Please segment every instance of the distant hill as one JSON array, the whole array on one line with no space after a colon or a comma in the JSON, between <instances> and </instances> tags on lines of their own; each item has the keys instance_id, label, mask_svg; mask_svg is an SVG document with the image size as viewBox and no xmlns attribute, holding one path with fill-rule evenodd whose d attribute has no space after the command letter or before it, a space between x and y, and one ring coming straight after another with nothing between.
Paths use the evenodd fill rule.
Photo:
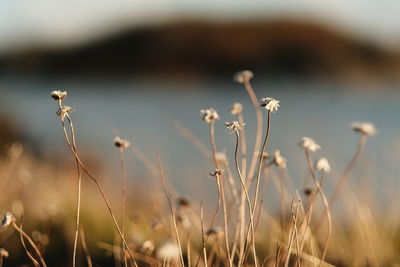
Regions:
<instances>
[{"instance_id":1,"label":"distant hill","mask_svg":"<svg viewBox=\"0 0 400 267\"><path fill-rule=\"evenodd\" d=\"M40 74L65 73L84 75L163 75L177 77L194 77L204 75L212 75L231 74L237 70L247 68L272 75L287 75L299 77L343 77L347 78L396 77L400 69L400 58L399 54L331 28L311 22L295 20L277 20L269 21L230 23L210 23L194 21L182 21L161 26L147 27L118 33L82 46L59 50L43 50L37 49L16 54L3 55L0 59L0 71L27 71Z\"/></svg>"}]
</instances>

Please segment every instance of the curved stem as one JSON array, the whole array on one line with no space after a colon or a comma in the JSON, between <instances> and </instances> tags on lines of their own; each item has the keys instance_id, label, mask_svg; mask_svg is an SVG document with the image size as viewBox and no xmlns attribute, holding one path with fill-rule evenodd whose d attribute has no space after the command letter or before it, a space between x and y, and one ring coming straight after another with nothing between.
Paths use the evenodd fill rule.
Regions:
<instances>
[{"instance_id":1,"label":"curved stem","mask_svg":"<svg viewBox=\"0 0 400 267\"><path fill-rule=\"evenodd\" d=\"M255 242L254 237L255 239L254 232L254 213L251 202L246 185L241 172L238 161L238 152L239 138L239 134L236 130L235 132L236 136L235 155L235 164L240 180L248 205L250 216L250 220L249 227L251 231L252 235L252 243L253 255L256 267L258 266L258 264L255 246ZM244 253L243 257L239 260L239 264L243 265L245 260L245 257L246 253ZM249 237L249 230L245 241L247 244L247 241Z\"/></svg>"}]
</instances>

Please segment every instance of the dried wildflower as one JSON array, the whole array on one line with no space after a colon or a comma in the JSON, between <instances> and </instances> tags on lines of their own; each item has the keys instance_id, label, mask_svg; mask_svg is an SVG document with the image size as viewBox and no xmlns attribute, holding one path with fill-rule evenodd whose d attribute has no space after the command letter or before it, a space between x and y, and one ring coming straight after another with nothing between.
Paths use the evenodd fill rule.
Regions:
<instances>
[{"instance_id":1,"label":"dried wildflower","mask_svg":"<svg viewBox=\"0 0 400 267\"><path fill-rule=\"evenodd\" d=\"M0 229L5 228L7 228L11 223L14 218L13 214L10 212L6 212L4 215L4 216L1 222Z\"/></svg>"},{"instance_id":2,"label":"dried wildflower","mask_svg":"<svg viewBox=\"0 0 400 267\"><path fill-rule=\"evenodd\" d=\"M185 229L189 229L191 226L192 225L190 220L188 216L186 215L180 215L175 219L177 219L177 223L180 223Z\"/></svg>"},{"instance_id":3,"label":"dried wildflower","mask_svg":"<svg viewBox=\"0 0 400 267\"><path fill-rule=\"evenodd\" d=\"M308 187L303 190L304 195L308 196L308 197L312 195L312 193L313 195L315 191L311 188Z\"/></svg>"},{"instance_id":4,"label":"dried wildflower","mask_svg":"<svg viewBox=\"0 0 400 267\"><path fill-rule=\"evenodd\" d=\"M233 104L230 110L230 112L232 115L236 115L242 112L243 110L243 105L240 103L237 102Z\"/></svg>"},{"instance_id":5,"label":"dried wildflower","mask_svg":"<svg viewBox=\"0 0 400 267\"><path fill-rule=\"evenodd\" d=\"M226 122L225 124L227 128L228 129L233 132L237 132L241 130L245 125L245 123L241 123L238 121L233 121L229 122Z\"/></svg>"},{"instance_id":6,"label":"dried wildflower","mask_svg":"<svg viewBox=\"0 0 400 267\"><path fill-rule=\"evenodd\" d=\"M212 108L208 108L210 109L200 110L202 120L206 122L206 123L210 123L220 119L219 115L218 115L217 111Z\"/></svg>"},{"instance_id":7,"label":"dried wildflower","mask_svg":"<svg viewBox=\"0 0 400 267\"><path fill-rule=\"evenodd\" d=\"M214 227L209 229L206 233L207 236L213 236L219 238L223 237L224 236L224 232L222 228L217 226Z\"/></svg>"},{"instance_id":8,"label":"dried wildflower","mask_svg":"<svg viewBox=\"0 0 400 267\"><path fill-rule=\"evenodd\" d=\"M180 250L178 246L174 243L170 241L167 242L159 248L156 255L158 259L162 260L166 259L169 260L174 259L178 259L180 254Z\"/></svg>"},{"instance_id":9,"label":"dried wildflower","mask_svg":"<svg viewBox=\"0 0 400 267\"><path fill-rule=\"evenodd\" d=\"M226 163L227 161L227 157L225 152L216 152L215 156L217 163L222 164Z\"/></svg>"},{"instance_id":10,"label":"dried wildflower","mask_svg":"<svg viewBox=\"0 0 400 267\"><path fill-rule=\"evenodd\" d=\"M145 254L150 254L154 251L155 247L154 241L152 240L145 240L147 241L143 242L142 247L141 245L140 251Z\"/></svg>"},{"instance_id":11,"label":"dried wildflower","mask_svg":"<svg viewBox=\"0 0 400 267\"><path fill-rule=\"evenodd\" d=\"M316 165L315 165L318 170L321 170L327 173L330 172L331 168L327 159L325 158L320 158L316 163Z\"/></svg>"},{"instance_id":12,"label":"dried wildflower","mask_svg":"<svg viewBox=\"0 0 400 267\"><path fill-rule=\"evenodd\" d=\"M247 82L254 77L254 75L252 71L248 70L238 71L234 76L234 81L239 83L243 83Z\"/></svg>"},{"instance_id":13,"label":"dried wildflower","mask_svg":"<svg viewBox=\"0 0 400 267\"><path fill-rule=\"evenodd\" d=\"M299 143L299 146L309 151L314 152L319 149L320 149L320 146L311 138L307 137L303 137Z\"/></svg>"},{"instance_id":14,"label":"dried wildflower","mask_svg":"<svg viewBox=\"0 0 400 267\"><path fill-rule=\"evenodd\" d=\"M280 101L273 98L268 97L266 98L262 98L260 101L260 105L270 112L273 112L277 111L280 106L279 101L280 103Z\"/></svg>"},{"instance_id":15,"label":"dried wildflower","mask_svg":"<svg viewBox=\"0 0 400 267\"><path fill-rule=\"evenodd\" d=\"M274 156L272 161L277 167L282 168L286 168L286 160L287 162L286 158L285 158L280 155L280 151L278 150L277 149L274 153Z\"/></svg>"},{"instance_id":16,"label":"dried wildflower","mask_svg":"<svg viewBox=\"0 0 400 267\"><path fill-rule=\"evenodd\" d=\"M179 207L181 208L185 208L190 206L190 201L187 199L182 197L178 199L177 202Z\"/></svg>"},{"instance_id":17,"label":"dried wildflower","mask_svg":"<svg viewBox=\"0 0 400 267\"><path fill-rule=\"evenodd\" d=\"M68 114L69 113L75 110L71 107L63 105L56 113L56 115L60 117L63 121Z\"/></svg>"},{"instance_id":18,"label":"dried wildflower","mask_svg":"<svg viewBox=\"0 0 400 267\"><path fill-rule=\"evenodd\" d=\"M54 101L55 100L62 100L66 98L68 94L67 93L66 91L62 91L58 90L56 91L52 91L51 94L50 94Z\"/></svg>"},{"instance_id":19,"label":"dried wildflower","mask_svg":"<svg viewBox=\"0 0 400 267\"><path fill-rule=\"evenodd\" d=\"M377 131L375 127L372 123L366 122L355 122L350 124L353 130L367 136L371 136L376 134Z\"/></svg>"},{"instance_id":20,"label":"dried wildflower","mask_svg":"<svg viewBox=\"0 0 400 267\"><path fill-rule=\"evenodd\" d=\"M114 141L114 145L119 148L126 148L130 146L130 142L128 140L120 138L118 135L117 137L115 137L113 141Z\"/></svg>"},{"instance_id":21,"label":"dried wildflower","mask_svg":"<svg viewBox=\"0 0 400 267\"><path fill-rule=\"evenodd\" d=\"M217 178L221 177L223 173L223 170L220 170L216 169L215 171L211 172L210 171L210 176Z\"/></svg>"},{"instance_id":22,"label":"dried wildflower","mask_svg":"<svg viewBox=\"0 0 400 267\"><path fill-rule=\"evenodd\" d=\"M0 248L0 258L8 258L9 256L9 252L3 248Z\"/></svg>"}]
</instances>

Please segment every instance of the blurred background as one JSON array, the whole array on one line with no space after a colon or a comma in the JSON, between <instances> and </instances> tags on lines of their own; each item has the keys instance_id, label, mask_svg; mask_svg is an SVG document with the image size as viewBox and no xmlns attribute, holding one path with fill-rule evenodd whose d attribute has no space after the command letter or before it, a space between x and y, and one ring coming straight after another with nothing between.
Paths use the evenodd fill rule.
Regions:
<instances>
[{"instance_id":1,"label":"blurred background","mask_svg":"<svg viewBox=\"0 0 400 267\"><path fill-rule=\"evenodd\" d=\"M149 170L137 156L141 153L155 163L155 152L161 152L168 178L179 193L198 200L216 195L214 182L206 178L213 165L182 135L184 127L208 147L208 127L199 117L200 109L212 107L218 110L221 117L216 129L218 150L226 150L232 161L234 137L225 130L224 122L232 120L229 109L234 102L244 103L250 150L255 128L254 110L243 86L232 81L234 73L245 68L254 71L253 85L258 97L273 96L281 101L281 108L272 118L272 130L269 151L279 149L288 160L288 170L298 188L303 187L306 168L303 152L296 146L302 136L311 136L323 147L319 154L327 157L333 166L333 174L340 174L355 152L358 136L350 130L349 124L354 121L371 121L378 129L378 135L369 139L366 152L355 172L358 177L353 183L360 184L367 180L378 197L396 194L400 169L400 15L400 0L353 1L279 0L228 1L220 0L187 1L183 0L79 0L0 1L0 151L5 159L12 143L19 142L36 162L49 162L52 167L73 163L65 145L56 112L57 107L48 94L53 90L67 90L69 95L64 103L76 109L73 114L80 151L100 173L111 179L110 188L117 185L111 181L119 178L118 155L112 141L116 134L130 140L135 151L127 152L129 181L135 185L148 183ZM56 199L54 193L41 195L43 205ZM12 201L3 199L2 209L10 209ZM72 202L74 195L63 189L60 195L69 194ZM36 179L45 179L40 175L30 175ZM378 203L385 206L385 199Z\"/></svg>"}]
</instances>

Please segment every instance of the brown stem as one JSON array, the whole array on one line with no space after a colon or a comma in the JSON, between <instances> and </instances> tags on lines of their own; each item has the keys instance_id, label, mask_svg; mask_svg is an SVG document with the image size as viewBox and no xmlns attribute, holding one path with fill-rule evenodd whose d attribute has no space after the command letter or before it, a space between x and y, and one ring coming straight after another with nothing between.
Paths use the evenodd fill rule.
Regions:
<instances>
[{"instance_id":1,"label":"brown stem","mask_svg":"<svg viewBox=\"0 0 400 267\"><path fill-rule=\"evenodd\" d=\"M85 254L86 260L88 267L93 267L91 257L89 253L89 251L87 247L84 231L83 227L81 225L80 230L80 238L82 247Z\"/></svg>"},{"instance_id":2,"label":"brown stem","mask_svg":"<svg viewBox=\"0 0 400 267\"><path fill-rule=\"evenodd\" d=\"M184 263L182 249L178 230L177 228L175 211L172 202L171 198L169 194L165 180L164 172L159 154L157 154L157 158L160 175L161 183L165 194L168 201L171 215L171 218L173 225L177 241L179 248L180 254L181 266L184 267Z\"/></svg>"},{"instance_id":3,"label":"brown stem","mask_svg":"<svg viewBox=\"0 0 400 267\"><path fill-rule=\"evenodd\" d=\"M126 193L127 189L126 184L126 172L125 167L124 148L120 146L119 151L120 160L121 172L122 188L121 210L121 230L123 235L125 235L124 227L124 223L126 210ZM124 261L124 266L127 267L127 261L125 251L126 249L124 244L122 244L122 257Z\"/></svg>"}]
</instances>

